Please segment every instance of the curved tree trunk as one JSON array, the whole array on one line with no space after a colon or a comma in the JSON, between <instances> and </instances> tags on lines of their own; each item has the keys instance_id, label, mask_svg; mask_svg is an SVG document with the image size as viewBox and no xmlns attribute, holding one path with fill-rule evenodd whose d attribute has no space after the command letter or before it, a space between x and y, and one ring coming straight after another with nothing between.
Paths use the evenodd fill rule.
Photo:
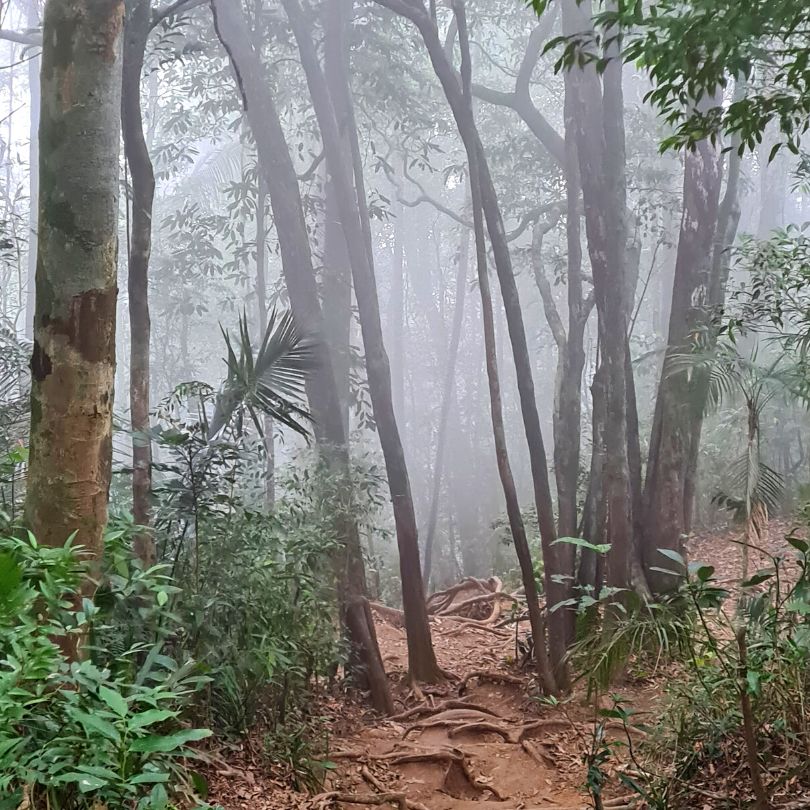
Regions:
<instances>
[{"instance_id":1,"label":"curved tree trunk","mask_svg":"<svg viewBox=\"0 0 810 810\"><path fill-rule=\"evenodd\" d=\"M498 368L492 300L488 274L485 236L477 149L469 153L470 184L476 248L476 263L481 300L487 374L490 397L491 415L498 471L504 494L508 519L519 564L529 613L538 677L546 694L557 694L558 686L547 652L544 620L541 612L533 564L507 449ZM469 116L473 117L470 83L471 66L464 0L453 0L453 9L458 28L461 51L463 92Z\"/></svg>"},{"instance_id":2,"label":"curved tree trunk","mask_svg":"<svg viewBox=\"0 0 810 810\"><path fill-rule=\"evenodd\" d=\"M457 74L448 59L434 23L424 9L401 0L375 0L380 4L410 19L419 30L454 117L470 163L478 167L482 205L502 295L516 373L521 411L529 452L535 500L543 550L545 583L548 603L553 606L567 599L570 593L570 580L565 578L573 573L573 548L567 545L555 546L556 532L545 447L535 398L531 356L528 347L520 302L499 203L477 128L469 105L465 103ZM574 616L570 611L559 610L549 615L549 641L550 655L558 685L564 689L567 679L564 662Z\"/></svg>"},{"instance_id":3,"label":"curved tree trunk","mask_svg":"<svg viewBox=\"0 0 810 810\"><path fill-rule=\"evenodd\" d=\"M443 677L436 660L431 638L422 580L417 527L407 467L393 407L390 368L384 345L374 269L371 254L371 241L356 142L352 143L354 167L346 167L343 160L340 137L333 105L316 52L309 25L297 0L282 0L294 33L324 145L327 160L341 213L342 224L350 259L365 351L367 374L374 415L385 461L396 526L403 600L411 677L417 681L435 682ZM351 109L348 84L341 88L345 109ZM353 126L349 136L356 138L356 130Z\"/></svg>"},{"instance_id":4,"label":"curved tree trunk","mask_svg":"<svg viewBox=\"0 0 810 810\"><path fill-rule=\"evenodd\" d=\"M152 216L155 187L154 171L145 139L141 106L141 83L146 45L151 27L151 0L126 0L123 58L122 127L125 155L129 169L132 192L132 211L128 263L128 285L130 332L130 399L133 471L132 477L133 516L135 524L145 528L134 537L134 551L147 567L155 562L155 547L151 531L151 442L149 438L150 378L150 320L148 300L148 273L151 250Z\"/></svg>"},{"instance_id":5,"label":"curved tree trunk","mask_svg":"<svg viewBox=\"0 0 810 810\"><path fill-rule=\"evenodd\" d=\"M45 10L41 83L42 97L40 132L40 207L31 401L30 457L25 510L26 524L42 544L61 547L72 533L94 563L101 559L111 472L111 443L115 361L121 75L121 35L124 11L123 0L100 3L89 0L49 0Z\"/></svg>"},{"instance_id":6,"label":"curved tree trunk","mask_svg":"<svg viewBox=\"0 0 810 810\"><path fill-rule=\"evenodd\" d=\"M329 346L323 339L324 324L298 183L274 99L265 80L260 57L252 45L247 24L239 7L230 0L212 0L217 33L230 58L242 94L248 120L256 142L262 172L266 180L280 248L283 272L293 312L300 326L315 337L319 363L307 382L308 399L315 419L315 432L322 452L337 474L345 477L346 486L350 486L348 446ZM338 568L341 608L353 644L365 670L357 674L367 679L375 709L390 714L394 709L370 614L363 607L366 596L366 578L358 527L350 514L337 513L336 530L343 543Z\"/></svg>"}]
</instances>

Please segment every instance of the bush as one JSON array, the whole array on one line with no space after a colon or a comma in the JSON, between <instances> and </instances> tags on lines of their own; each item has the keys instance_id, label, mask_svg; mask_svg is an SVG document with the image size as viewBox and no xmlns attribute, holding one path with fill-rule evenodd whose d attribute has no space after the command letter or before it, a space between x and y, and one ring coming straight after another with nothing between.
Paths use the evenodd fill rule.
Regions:
<instances>
[{"instance_id":1,"label":"bush","mask_svg":"<svg viewBox=\"0 0 810 810\"><path fill-rule=\"evenodd\" d=\"M100 807L160 810L170 807L170 795L189 791L185 760L193 754L187 744L210 735L207 730L183 727L181 712L202 682L192 662L180 666L162 652L163 643L158 637L151 646L139 642L115 658L109 651L93 644L93 638L114 635L114 626L107 623L111 612L81 594L87 581L78 550L68 542L64 548L41 548L31 536L21 539L0 537L0 809L18 808L26 797L31 806L77 810ZM121 591L114 580L105 586L106 600L118 610L135 599L141 602L156 585L148 576L139 576L140 587ZM81 660L69 660L69 650L82 649ZM119 574L120 579L132 583L133 576Z\"/></svg>"}]
</instances>

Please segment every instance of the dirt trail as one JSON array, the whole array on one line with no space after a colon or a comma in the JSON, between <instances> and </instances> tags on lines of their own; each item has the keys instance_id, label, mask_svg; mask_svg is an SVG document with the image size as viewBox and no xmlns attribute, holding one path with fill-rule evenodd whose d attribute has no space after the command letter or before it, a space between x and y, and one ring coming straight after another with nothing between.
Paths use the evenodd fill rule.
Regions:
<instances>
[{"instance_id":1,"label":"dirt trail","mask_svg":"<svg viewBox=\"0 0 810 810\"><path fill-rule=\"evenodd\" d=\"M381 794L399 794L406 800L402 810L577 810L592 806L583 785L586 773L582 757L593 729L594 709L580 696L571 697L562 708L549 706L530 696L537 694L530 672L516 666L514 629L484 628L446 616L430 619L440 666L458 679L415 696L407 683L407 644L395 612L384 608L375 614L380 645L401 715L384 720L343 694L328 699L329 758L336 765L319 796L291 792L280 780L273 780L262 764L261 741L221 754L229 765L212 773L210 801L220 803L228 810L357 810L371 806L397 807L396 795L383 804ZM737 532L699 534L690 543L690 558L716 565L718 579L732 581L739 572L739 547L730 542ZM660 698L665 672L654 678L617 687L635 708L652 708ZM766 546L783 547L787 525L774 523ZM605 790L606 806L621 807L620 789L613 778ZM752 571L768 561L759 554L752 554ZM366 804L347 800L362 795ZM526 635L529 627L521 626L520 635ZM468 677L479 671L488 677Z\"/></svg>"}]
</instances>

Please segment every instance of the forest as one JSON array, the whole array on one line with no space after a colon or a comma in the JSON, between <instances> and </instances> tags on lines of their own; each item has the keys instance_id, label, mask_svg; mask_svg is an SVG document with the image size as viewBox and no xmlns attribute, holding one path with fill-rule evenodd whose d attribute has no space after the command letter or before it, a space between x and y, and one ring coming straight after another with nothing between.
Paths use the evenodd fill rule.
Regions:
<instances>
[{"instance_id":1,"label":"forest","mask_svg":"<svg viewBox=\"0 0 810 810\"><path fill-rule=\"evenodd\" d=\"M0 0L0 810L677 810L810 809L810 154L810 5L792 0Z\"/></svg>"}]
</instances>

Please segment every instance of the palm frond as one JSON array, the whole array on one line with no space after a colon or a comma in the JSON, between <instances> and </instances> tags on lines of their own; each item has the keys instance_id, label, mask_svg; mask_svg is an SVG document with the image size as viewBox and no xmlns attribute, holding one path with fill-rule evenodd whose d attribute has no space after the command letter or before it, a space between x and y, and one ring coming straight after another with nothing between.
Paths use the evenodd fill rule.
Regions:
<instances>
[{"instance_id":1,"label":"palm frond","mask_svg":"<svg viewBox=\"0 0 810 810\"><path fill-rule=\"evenodd\" d=\"M304 404L307 375L315 367L316 357L314 343L298 329L291 312L287 311L279 316L274 309L257 352L250 339L247 316L243 313L239 320L238 336L235 340L226 330L222 330L226 348L227 377L220 390L209 430L209 436L213 437L231 423L237 414L247 411L258 433L263 436L263 428L259 413L264 414L304 436L309 435L304 423L312 419Z\"/></svg>"}]
</instances>

